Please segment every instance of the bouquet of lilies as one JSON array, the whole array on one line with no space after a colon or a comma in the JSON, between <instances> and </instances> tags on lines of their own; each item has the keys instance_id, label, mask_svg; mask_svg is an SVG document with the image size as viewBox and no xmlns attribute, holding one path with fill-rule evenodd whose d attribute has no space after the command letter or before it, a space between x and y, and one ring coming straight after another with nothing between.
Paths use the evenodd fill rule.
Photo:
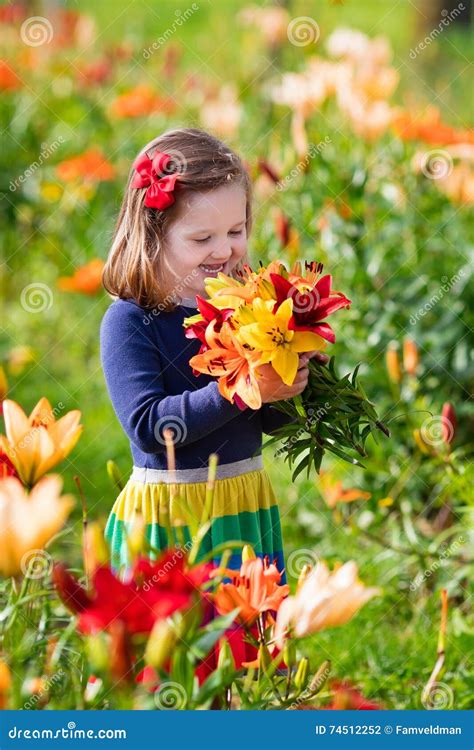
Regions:
<instances>
[{"instance_id":1,"label":"bouquet of lilies","mask_svg":"<svg viewBox=\"0 0 474 750\"><path fill-rule=\"evenodd\" d=\"M204 373L217 378L220 394L241 408L259 409L262 405L259 386L260 366L269 363L285 385L292 386L297 373L300 354L325 349L328 343L335 343L335 334L326 319L337 311L350 306L351 302L342 292L333 290L331 274L323 275L322 263L306 262L303 270L300 262L296 262L290 272L281 261L272 261L267 267L262 266L256 271L246 264L236 279L219 272L216 278L207 278L205 288L209 299L197 298L199 314L184 319L185 336L201 341L200 351L189 360L194 374ZM353 452L365 457L365 439L376 427L388 434L387 428L379 421L373 405L369 402L357 379L357 371L342 378L336 374L333 357L327 366L314 358L308 362L310 373L307 386L302 395L289 400L273 402L275 406L288 415L288 423L278 429L270 443L284 439L283 453L291 466L302 455L294 476L306 467L308 472L313 464L318 472L324 452L328 450L353 463L359 463Z\"/></svg>"}]
</instances>

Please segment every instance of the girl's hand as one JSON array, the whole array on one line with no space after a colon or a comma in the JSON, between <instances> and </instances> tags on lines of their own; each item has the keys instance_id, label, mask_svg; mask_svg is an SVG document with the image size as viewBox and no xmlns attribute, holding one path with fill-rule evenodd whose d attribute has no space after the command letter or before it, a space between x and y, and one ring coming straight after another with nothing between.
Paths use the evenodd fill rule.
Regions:
<instances>
[{"instance_id":1,"label":"girl's hand","mask_svg":"<svg viewBox=\"0 0 474 750\"><path fill-rule=\"evenodd\" d=\"M299 355L299 364L297 374L293 385L289 386L285 385L270 363L263 365L257 368L258 378L258 383L262 399L262 403L269 403L277 401L289 399L302 393L307 384L309 373L307 363L311 357L322 357L323 364L328 361L328 357L317 351L313 351Z\"/></svg>"},{"instance_id":2,"label":"girl's hand","mask_svg":"<svg viewBox=\"0 0 474 750\"><path fill-rule=\"evenodd\" d=\"M316 360L325 366L329 361L330 357L322 352L318 350L312 350L314 351L307 352L300 355L300 362L303 364L307 364L308 360L313 358L318 359Z\"/></svg>"}]
</instances>

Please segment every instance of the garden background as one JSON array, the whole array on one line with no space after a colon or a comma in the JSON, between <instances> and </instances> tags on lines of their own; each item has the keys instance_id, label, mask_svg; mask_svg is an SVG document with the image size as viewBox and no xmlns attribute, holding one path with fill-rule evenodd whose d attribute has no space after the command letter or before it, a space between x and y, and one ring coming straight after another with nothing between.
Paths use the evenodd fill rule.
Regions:
<instances>
[{"instance_id":1,"label":"garden background","mask_svg":"<svg viewBox=\"0 0 474 750\"><path fill-rule=\"evenodd\" d=\"M99 323L111 300L100 287L101 262L105 261L130 164L144 143L166 129L181 125L207 128L229 142L244 157L255 183L255 224L250 243L252 261L318 259L354 304L337 320L334 353L342 373L360 362L363 385L391 430L391 439L370 440L365 469L326 458L322 476L291 478L291 471L267 449L264 458L281 504L289 579L295 580L305 563L356 560L363 582L383 589L347 626L320 633L311 646L316 660L331 658L333 677L351 680L365 696L388 708L422 708L422 691L436 662L441 589L448 589L449 607L446 652L437 708L468 708L474 621L469 606L469 522L472 517L472 284L472 206L474 199L472 108L472 51L468 0L463 4L378 1L256 3L251 7L232 1L99 2L7 4L0 6L2 146L2 321L0 355L8 380L8 395L29 413L42 395L61 413L80 408L84 427L79 443L61 466L66 490L78 497L74 476L79 476L91 519L106 517L117 494L105 467L111 458L125 479L132 468L128 441L112 411L99 363ZM79 498L66 531L52 549L77 567L80 563L81 506ZM16 656L25 676L36 676L27 640ZM336 65L349 65L352 84L347 86L346 72ZM70 707L65 693L54 706ZM271 15L275 7L288 16Z\"/></svg>"}]
</instances>

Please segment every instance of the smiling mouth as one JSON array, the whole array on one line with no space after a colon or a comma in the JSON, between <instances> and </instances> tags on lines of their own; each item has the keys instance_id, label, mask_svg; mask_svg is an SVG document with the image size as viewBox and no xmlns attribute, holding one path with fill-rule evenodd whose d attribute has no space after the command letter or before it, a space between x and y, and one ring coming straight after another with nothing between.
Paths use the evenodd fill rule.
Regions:
<instances>
[{"instance_id":1,"label":"smiling mouth","mask_svg":"<svg viewBox=\"0 0 474 750\"><path fill-rule=\"evenodd\" d=\"M216 264L210 265L206 264L202 264L198 267L206 273L211 274L216 274L223 271L225 266L225 264Z\"/></svg>"}]
</instances>

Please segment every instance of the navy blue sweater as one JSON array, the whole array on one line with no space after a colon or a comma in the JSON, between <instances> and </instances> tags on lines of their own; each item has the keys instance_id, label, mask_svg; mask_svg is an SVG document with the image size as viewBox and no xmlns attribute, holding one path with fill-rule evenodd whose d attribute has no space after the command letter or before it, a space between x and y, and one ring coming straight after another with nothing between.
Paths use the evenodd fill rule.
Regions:
<instances>
[{"instance_id":1,"label":"navy blue sweater","mask_svg":"<svg viewBox=\"0 0 474 750\"><path fill-rule=\"evenodd\" d=\"M196 314L196 308L181 305L171 312L147 311L132 300L115 300L107 310L101 324L101 361L109 394L116 414L131 443L134 466L157 469L167 469L163 429L170 426L175 433L176 469L193 469L207 466L209 454L218 453L220 465L245 459L261 454L262 433L271 434L276 428L289 421L288 417L267 403L259 410L242 410L222 397L218 390L217 383L211 376L201 374L197 377L193 375L188 359L199 352L200 342L195 339L186 339L182 325L184 318Z\"/></svg>"}]
</instances>

